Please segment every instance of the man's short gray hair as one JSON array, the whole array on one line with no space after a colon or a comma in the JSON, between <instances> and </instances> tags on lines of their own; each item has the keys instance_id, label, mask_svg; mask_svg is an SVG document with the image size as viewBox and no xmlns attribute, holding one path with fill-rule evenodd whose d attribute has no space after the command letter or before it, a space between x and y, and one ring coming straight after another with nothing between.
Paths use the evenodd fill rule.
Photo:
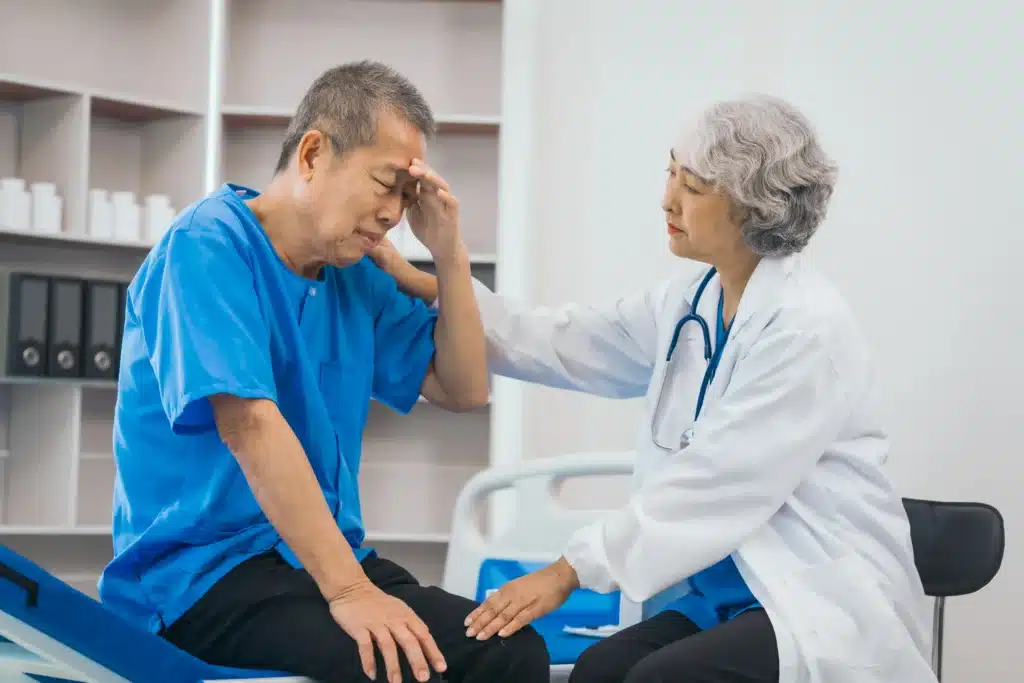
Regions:
<instances>
[{"instance_id":1,"label":"man's short gray hair","mask_svg":"<svg viewBox=\"0 0 1024 683\"><path fill-rule=\"evenodd\" d=\"M275 170L279 172L287 167L303 136L311 129L321 130L328 138L337 154L343 155L355 149L375 142L377 118L382 111L390 111L407 120L427 137L434 135L436 125L430 108L421 92L405 77L387 65L369 59L340 65L323 72L313 83L303 97L288 127Z\"/></svg>"},{"instance_id":2,"label":"man's short gray hair","mask_svg":"<svg viewBox=\"0 0 1024 683\"><path fill-rule=\"evenodd\" d=\"M705 110L676 151L680 163L708 182L723 190L741 213L743 239L754 252L763 256L783 256L802 251L823 220L836 183L837 167L824 151L811 124L794 106L779 98L763 95L721 102Z\"/></svg>"}]
</instances>

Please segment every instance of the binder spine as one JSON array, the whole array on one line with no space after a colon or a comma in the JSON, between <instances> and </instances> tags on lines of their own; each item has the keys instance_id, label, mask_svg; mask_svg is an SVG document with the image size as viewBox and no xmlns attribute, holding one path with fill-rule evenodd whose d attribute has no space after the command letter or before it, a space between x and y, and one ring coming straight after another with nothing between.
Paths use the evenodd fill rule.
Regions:
<instances>
[{"instance_id":1,"label":"binder spine","mask_svg":"<svg viewBox=\"0 0 1024 683\"><path fill-rule=\"evenodd\" d=\"M3 358L7 375L22 376L43 376L47 372L49 287L48 279L44 276L8 271L2 279L0 299L4 302L0 320L5 329Z\"/></svg>"}]
</instances>

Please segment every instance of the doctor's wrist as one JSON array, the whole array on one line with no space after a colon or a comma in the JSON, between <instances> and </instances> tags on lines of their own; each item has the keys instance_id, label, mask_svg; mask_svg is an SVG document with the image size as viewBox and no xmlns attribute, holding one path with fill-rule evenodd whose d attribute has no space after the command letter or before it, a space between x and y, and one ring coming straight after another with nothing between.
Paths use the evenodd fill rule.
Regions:
<instances>
[{"instance_id":1,"label":"doctor's wrist","mask_svg":"<svg viewBox=\"0 0 1024 683\"><path fill-rule=\"evenodd\" d=\"M580 587L580 581L575 569L564 556L551 565L552 570L558 578L560 584L567 594Z\"/></svg>"}]
</instances>

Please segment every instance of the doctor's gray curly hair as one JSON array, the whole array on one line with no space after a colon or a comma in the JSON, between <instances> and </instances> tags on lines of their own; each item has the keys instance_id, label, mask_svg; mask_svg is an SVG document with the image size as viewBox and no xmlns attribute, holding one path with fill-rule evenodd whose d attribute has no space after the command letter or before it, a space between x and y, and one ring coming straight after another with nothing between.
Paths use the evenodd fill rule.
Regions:
<instances>
[{"instance_id":1,"label":"doctor's gray curly hair","mask_svg":"<svg viewBox=\"0 0 1024 683\"><path fill-rule=\"evenodd\" d=\"M811 124L795 107L781 99L764 95L754 95L743 99L721 102L703 112L687 140L681 145L684 158L682 163L703 179L724 191L736 206L742 219L742 235L748 246L760 256L785 256L801 251L807 244L824 218L837 179L837 167L824 151Z\"/></svg>"}]
</instances>

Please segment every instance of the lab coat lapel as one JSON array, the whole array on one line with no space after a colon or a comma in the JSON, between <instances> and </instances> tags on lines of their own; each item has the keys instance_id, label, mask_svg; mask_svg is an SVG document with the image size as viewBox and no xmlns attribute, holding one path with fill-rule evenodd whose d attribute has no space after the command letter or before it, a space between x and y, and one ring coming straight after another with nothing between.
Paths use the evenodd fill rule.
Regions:
<instances>
[{"instance_id":1,"label":"lab coat lapel","mask_svg":"<svg viewBox=\"0 0 1024 683\"><path fill-rule=\"evenodd\" d=\"M727 343L719 363L714 379L708 389L705 399L705 408L720 398L728 386L736 360L742 356L757 332L778 307L783 298L782 287L794 264L795 256L779 258L765 258L760 261L745 288L731 326ZM712 327L712 336L716 328L719 287L716 282L715 296L709 298L705 290L706 303L702 297L699 308Z\"/></svg>"},{"instance_id":2,"label":"lab coat lapel","mask_svg":"<svg viewBox=\"0 0 1024 683\"><path fill-rule=\"evenodd\" d=\"M796 265L799 255L783 257L765 257L759 262L745 288L731 328L730 338L734 338L741 330L757 313L772 309L777 306L781 300L780 288Z\"/></svg>"},{"instance_id":3,"label":"lab coat lapel","mask_svg":"<svg viewBox=\"0 0 1024 683\"><path fill-rule=\"evenodd\" d=\"M759 262L745 288L731 328L730 339L758 312L775 306L779 300L779 289L798 262L799 254L785 257L765 257ZM698 313L708 322L713 334L717 317L717 308L721 287L719 278L716 274L705 289L698 304ZM690 285L686 293L687 307L691 306L704 274Z\"/></svg>"}]
</instances>

